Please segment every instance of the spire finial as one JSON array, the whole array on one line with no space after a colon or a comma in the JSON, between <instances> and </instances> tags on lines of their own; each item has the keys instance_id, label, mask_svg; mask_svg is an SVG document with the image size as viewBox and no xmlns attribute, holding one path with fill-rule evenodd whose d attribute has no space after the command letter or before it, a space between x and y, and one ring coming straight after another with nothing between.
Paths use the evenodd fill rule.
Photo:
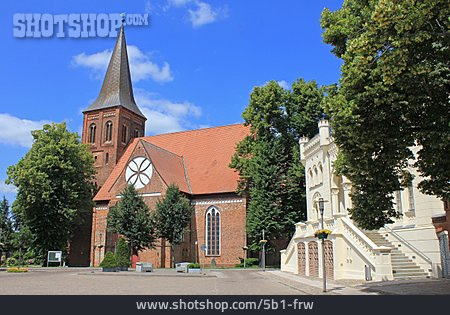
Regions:
<instances>
[{"instance_id":1,"label":"spire finial","mask_svg":"<svg viewBox=\"0 0 450 315\"><path fill-rule=\"evenodd\" d=\"M121 15L122 21L122 25L126 24L125 23L125 18L126 14L127 13L123 12L119 15Z\"/></svg>"}]
</instances>

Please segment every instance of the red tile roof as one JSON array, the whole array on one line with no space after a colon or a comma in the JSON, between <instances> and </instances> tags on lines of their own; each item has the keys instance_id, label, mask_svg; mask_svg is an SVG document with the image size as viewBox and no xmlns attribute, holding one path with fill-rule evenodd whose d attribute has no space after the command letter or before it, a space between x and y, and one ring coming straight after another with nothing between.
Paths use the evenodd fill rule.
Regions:
<instances>
[{"instance_id":1,"label":"red tile roof","mask_svg":"<svg viewBox=\"0 0 450 315\"><path fill-rule=\"evenodd\" d=\"M249 128L239 124L179 132L158 135L135 139L129 146L94 199L95 201L112 199L109 192L129 160L139 139L147 143L145 147L157 170L163 178L167 184L174 183L178 185L182 191L190 192L194 194L206 194L234 192L239 178L239 174L228 166L235 151L235 147L249 132ZM183 174L181 170L181 166L185 169Z\"/></svg>"},{"instance_id":2,"label":"red tile roof","mask_svg":"<svg viewBox=\"0 0 450 315\"><path fill-rule=\"evenodd\" d=\"M155 169L160 175L164 182L168 185L172 183L177 184L180 190L184 192L191 193L186 174L184 162L182 157L148 142L143 141L145 149L153 164Z\"/></svg>"}]
</instances>

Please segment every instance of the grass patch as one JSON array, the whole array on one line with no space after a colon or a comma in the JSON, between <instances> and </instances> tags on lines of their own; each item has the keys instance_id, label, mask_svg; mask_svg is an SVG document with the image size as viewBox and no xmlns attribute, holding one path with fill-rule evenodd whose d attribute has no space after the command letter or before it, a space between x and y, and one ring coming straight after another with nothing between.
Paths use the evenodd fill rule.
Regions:
<instances>
[{"instance_id":1,"label":"grass patch","mask_svg":"<svg viewBox=\"0 0 450 315\"><path fill-rule=\"evenodd\" d=\"M24 273L28 272L28 269L27 268L23 268L14 267L10 268L7 268L6 272L7 271L9 273Z\"/></svg>"}]
</instances>

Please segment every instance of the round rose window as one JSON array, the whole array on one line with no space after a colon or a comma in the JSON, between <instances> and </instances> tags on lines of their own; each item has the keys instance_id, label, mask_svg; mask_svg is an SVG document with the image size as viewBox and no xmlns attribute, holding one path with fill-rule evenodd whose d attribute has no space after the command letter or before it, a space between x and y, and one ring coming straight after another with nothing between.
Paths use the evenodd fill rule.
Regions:
<instances>
[{"instance_id":1,"label":"round rose window","mask_svg":"<svg viewBox=\"0 0 450 315\"><path fill-rule=\"evenodd\" d=\"M137 189L143 188L149 183L152 176L153 170L152 163L147 158L143 157L137 157L131 160L126 169L125 178L128 184L132 184Z\"/></svg>"}]
</instances>

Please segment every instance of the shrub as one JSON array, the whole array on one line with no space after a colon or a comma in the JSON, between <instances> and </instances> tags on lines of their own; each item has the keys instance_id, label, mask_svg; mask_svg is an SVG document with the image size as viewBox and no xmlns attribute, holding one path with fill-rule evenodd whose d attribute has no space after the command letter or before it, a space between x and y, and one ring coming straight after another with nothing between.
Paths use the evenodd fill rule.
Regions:
<instances>
[{"instance_id":1,"label":"shrub","mask_svg":"<svg viewBox=\"0 0 450 315\"><path fill-rule=\"evenodd\" d=\"M113 253L111 252L107 252L103 260L100 264L100 267L109 268L113 268L118 267L118 265L115 257Z\"/></svg>"},{"instance_id":2,"label":"shrub","mask_svg":"<svg viewBox=\"0 0 450 315\"><path fill-rule=\"evenodd\" d=\"M7 266L16 266L17 264L17 260L13 257L9 257L6 261Z\"/></svg>"},{"instance_id":3,"label":"shrub","mask_svg":"<svg viewBox=\"0 0 450 315\"><path fill-rule=\"evenodd\" d=\"M28 272L28 269L26 268L8 268L6 271L9 273L23 273Z\"/></svg>"},{"instance_id":4,"label":"shrub","mask_svg":"<svg viewBox=\"0 0 450 315\"><path fill-rule=\"evenodd\" d=\"M200 264L198 263L191 263L188 265L188 269L192 269L196 268L198 269L200 268Z\"/></svg>"},{"instance_id":5,"label":"shrub","mask_svg":"<svg viewBox=\"0 0 450 315\"><path fill-rule=\"evenodd\" d=\"M130 249L127 243L124 238L119 238L116 250L116 259L118 266L123 267L129 267L131 266L130 259Z\"/></svg>"},{"instance_id":6,"label":"shrub","mask_svg":"<svg viewBox=\"0 0 450 315\"><path fill-rule=\"evenodd\" d=\"M258 266L259 264L259 259L257 258L248 258L247 257L245 266L247 267ZM240 263L235 265L236 267L240 267L240 268L244 267L244 259L242 258L240 258L241 262Z\"/></svg>"}]
</instances>

